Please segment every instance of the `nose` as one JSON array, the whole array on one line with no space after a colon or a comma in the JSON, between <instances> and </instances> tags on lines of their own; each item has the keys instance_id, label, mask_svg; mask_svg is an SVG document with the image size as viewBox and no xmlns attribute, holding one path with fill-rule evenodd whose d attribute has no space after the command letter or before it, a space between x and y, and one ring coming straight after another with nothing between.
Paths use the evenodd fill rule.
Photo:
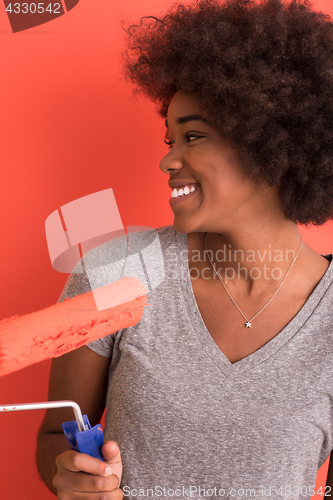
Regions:
<instances>
[{"instance_id":1,"label":"nose","mask_svg":"<svg viewBox=\"0 0 333 500\"><path fill-rule=\"evenodd\" d=\"M173 170L179 170L184 167L183 166L183 159L172 150L170 150L161 160L159 164L159 167L163 173L168 173Z\"/></svg>"}]
</instances>

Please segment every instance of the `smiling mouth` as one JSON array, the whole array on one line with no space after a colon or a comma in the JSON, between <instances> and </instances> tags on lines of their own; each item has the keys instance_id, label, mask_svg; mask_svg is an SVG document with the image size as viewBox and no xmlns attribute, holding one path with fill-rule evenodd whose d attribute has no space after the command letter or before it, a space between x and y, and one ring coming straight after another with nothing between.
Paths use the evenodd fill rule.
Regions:
<instances>
[{"instance_id":1,"label":"smiling mouth","mask_svg":"<svg viewBox=\"0 0 333 500\"><path fill-rule=\"evenodd\" d=\"M172 197L169 199L169 203L172 208L176 207L176 206L185 204L186 206L186 201L192 199L190 198L195 197L197 196L197 192L201 190L201 186L197 186L196 188L187 194L183 194L173 198Z\"/></svg>"},{"instance_id":2,"label":"smiling mouth","mask_svg":"<svg viewBox=\"0 0 333 500\"><path fill-rule=\"evenodd\" d=\"M201 186L197 184L195 185L191 184L193 185L188 185L182 186L178 188L174 188L171 193L171 198L174 199L181 197L184 197L194 192L200 188Z\"/></svg>"}]
</instances>

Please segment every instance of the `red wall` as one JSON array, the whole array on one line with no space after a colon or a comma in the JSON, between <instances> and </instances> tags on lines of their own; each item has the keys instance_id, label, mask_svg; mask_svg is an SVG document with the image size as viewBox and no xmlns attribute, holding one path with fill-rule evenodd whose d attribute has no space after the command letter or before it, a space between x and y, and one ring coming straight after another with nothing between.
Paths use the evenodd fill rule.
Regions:
<instances>
[{"instance_id":1,"label":"red wall","mask_svg":"<svg viewBox=\"0 0 333 500\"><path fill-rule=\"evenodd\" d=\"M81 0L73 10L51 22L26 31L12 34L2 1L0 4L0 107L1 111L0 130L1 158L0 213L1 256L0 261L0 319L25 314L48 306L56 302L68 276L53 270L47 250L44 225L48 215L61 206L80 197L112 187L114 191L124 225L159 227L173 222L173 214L168 203L169 194L168 177L159 170L158 161L165 153L163 121L158 117L153 104L143 98L133 99L131 87L120 80L119 54L122 46L123 34L118 21L123 18L135 21L142 15L161 14L172 2L165 0ZM39 478L35 466L35 439L44 412L0 414L0 500L47 500L53 498ZM46 400L50 362L46 361L0 378L0 404ZM333 253L333 228L332 224L318 229L302 230L305 241L321 253ZM329 0L316 0L315 5L326 12L333 13ZM325 483L327 467L327 461L317 476L317 486Z\"/></svg>"}]
</instances>

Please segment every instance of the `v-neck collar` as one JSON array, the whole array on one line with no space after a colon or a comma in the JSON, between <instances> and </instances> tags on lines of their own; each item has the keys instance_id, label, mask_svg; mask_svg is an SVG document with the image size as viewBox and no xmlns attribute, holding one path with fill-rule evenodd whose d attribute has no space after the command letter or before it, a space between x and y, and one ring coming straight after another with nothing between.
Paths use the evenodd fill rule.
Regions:
<instances>
[{"instance_id":1,"label":"v-neck collar","mask_svg":"<svg viewBox=\"0 0 333 500\"><path fill-rule=\"evenodd\" d=\"M331 262L325 273L308 299L299 311L283 330L260 348L247 356L232 364L215 342L208 330L200 313L195 297L191 281L188 263L188 258L184 258L184 252L188 257L188 241L187 234L174 232L177 240L177 247L182 258L179 258L179 281L183 297L185 304L189 322L203 349L220 370L228 377L233 376L250 369L265 361L282 347L291 337L297 333L315 310L328 288L332 285L333 279L333 255L324 256Z\"/></svg>"}]
</instances>

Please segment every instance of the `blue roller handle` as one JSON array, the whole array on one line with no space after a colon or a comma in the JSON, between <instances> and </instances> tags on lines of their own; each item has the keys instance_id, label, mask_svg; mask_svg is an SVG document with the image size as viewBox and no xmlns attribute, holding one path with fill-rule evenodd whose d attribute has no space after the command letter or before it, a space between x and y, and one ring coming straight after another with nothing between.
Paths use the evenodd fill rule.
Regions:
<instances>
[{"instance_id":1,"label":"blue roller handle","mask_svg":"<svg viewBox=\"0 0 333 500\"><path fill-rule=\"evenodd\" d=\"M83 419L87 430L83 431L79 431L76 420L68 422L64 422L62 426L65 436L68 442L73 449L79 452L87 454L103 461L101 450L104 440L102 428L100 424L92 428L87 415L83 415Z\"/></svg>"}]
</instances>

